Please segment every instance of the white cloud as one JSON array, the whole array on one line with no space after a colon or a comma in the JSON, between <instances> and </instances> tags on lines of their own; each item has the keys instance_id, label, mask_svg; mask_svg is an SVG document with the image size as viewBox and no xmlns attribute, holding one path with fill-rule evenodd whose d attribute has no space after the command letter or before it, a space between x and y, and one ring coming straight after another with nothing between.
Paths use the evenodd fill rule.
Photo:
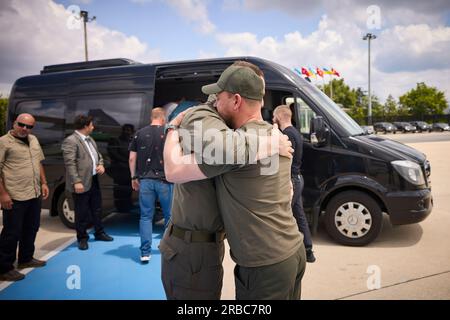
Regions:
<instances>
[{"instance_id":1,"label":"white cloud","mask_svg":"<svg viewBox=\"0 0 450 320\"><path fill-rule=\"evenodd\" d=\"M399 26L384 31L380 34L376 49L377 54L375 64L379 69L386 72L407 71L415 71L433 69L446 69L450 68L449 50L450 50L450 27L442 27L432 28L428 25L424 24L419 25Z\"/></svg>"},{"instance_id":2,"label":"white cloud","mask_svg":"<svg viewBox=\"0 0 450 320\"><path fill-rule=\"evenodd\" d=\"M367 88L367 41L363 41L362 37L367 31L365 23L365 11L354 19L350 14L354 12L350 8L347 14L341 9L329 12L330 16L323 16L318 25L317 30L307 35L295 30L287 34L282 38L265 37L259 38L253 33L223 33L217 35L217 41L226 51L226 56L254 55L277 62L290 68L304 66L334 67L340 72L350 86ZM450 50L450 28L438 25L434 27L427 24L411 24L404 26L399 25L386 28L378 34L378 38L372 42L372 91L383 100L391 93L396 97L415 87L417 82L423 81L444 91L448 100L450 96L450 60L447 55ZM292 1L284 1L292 10L296 4ZM322 82L320 78L318 84ZM338 10L341 14L337 15Z\"/></svg>"},{"instance_id":3,"label":"white cloud","mask_svg":"<svg viewBox=\"0 0 450 320\"><path fill-rule=\"evenodd\" d=\"M164 0L166 1L159 0L168 4L182 17L192 24L196 25L196 29L201 33L206 34L210 34L215 31L216 27L210 20L208 16L207 4L207 0ZM133 3L136 3L142 5L155 1L153 0L129 0Z\"/></svg>"},{"instance_id":4,"label":"white cloud","mask_svg":"<svg viewBox=\"0 0 450 320\"><path fill-rule=\"evenodd\" d=\"M84 60L83 29L71 30L66 26L70 15L62 5L56 4L50 0L38 0L27 2L23 1L3 0L0 9L0 30L8 30L0 32L0 71L0 92L9 94L11 86L16 79L22 76L33 74L38 74L44 65L73 62ZM155 62L161 60L159 51L150 48L136 37L127 35L117 31L106 28L92 21L88 26L89 60L123 57L143 62Z\"/></svg>"},{"instance_id":5,"label":"white cloud","mask_svg":"<svg viewBox=\"0 0 450 320\"><path fill-rule=\"evenodd\" d=\"M201 33L208 34L213 33L216 27L209 19L206 5L206 1L202 0L166 0L181 16L187 20L192 23L198 24L197 28Z\"/></svg>"},{"instance_id":6,"label":"white cloud","mask_svg":"<svg viewBox=\"0 0 450 320\"><path fill-rule=\"evenodd\" d=\"M218 58L218 55L216 53L203 51L204 50L200 50L197 57L199 59L207 59Z\"/></svg>"}]
</instances>

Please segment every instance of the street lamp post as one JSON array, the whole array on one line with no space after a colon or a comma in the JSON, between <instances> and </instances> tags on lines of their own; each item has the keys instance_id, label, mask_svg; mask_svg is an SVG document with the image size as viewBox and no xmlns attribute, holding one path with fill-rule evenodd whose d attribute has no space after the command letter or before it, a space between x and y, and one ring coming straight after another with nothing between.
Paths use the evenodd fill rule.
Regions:
<instances>
[{"instance_id":1,"label":"street lamp post","mask_svg":"<svg viewBox=\"0 0 450 320\"><path fill-rule=\"evenodd\" d=\"M87 23L95 20L96 19L95 15L93 18L89 19L87 11L80 11L80 18L83 19L84 33L84 38L85 56L85 60L88 61L88 52L87 35L87 29L86 25Z\"/></svg>"},{"instance_id":2,"label":"street lamp post","mask_svg":"<svg viewBox=\"0 0 450 320\"><path fill-rule=\"evenodd\" d=\"M372 110L371 91L371 67L370 44L371 40L377 39L376 35L369 33L368 33L361 39L366 40L368 40L368 125L372 125Z\"/></svg>"}]
</instances>

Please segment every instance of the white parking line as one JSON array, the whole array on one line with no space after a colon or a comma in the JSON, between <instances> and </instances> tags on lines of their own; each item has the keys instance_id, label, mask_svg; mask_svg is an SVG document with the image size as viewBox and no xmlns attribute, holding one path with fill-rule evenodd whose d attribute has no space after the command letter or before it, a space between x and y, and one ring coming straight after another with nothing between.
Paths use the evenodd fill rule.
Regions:
<instances>
[{"instance_id":1,"label":"white parking line","mask_svg":"<svg viewBox=\"0 0 450 320\"><path fill-rule=\"evenodd\" d=\"M59 253L76 241L76 236L75 238L68 240L55 249L51 251L45 255L41 258L42 260L47 261L51 258ZM0 292L5 289L9 286L15 282L7 281L2 281L4 282L0 284ZM33 270L35 268L27 268L20 271L20 272L26 275L27 274Z\"/></svg>"},{"instance_id":2,"label":"white parking line","mask_svg":"<svg viewBox=\"0 0 450 320\"><path fill-rule=\"evenodd\" d=\"M58 254L72 244L77 241L75 236L73 239L68 240L59 246L42 257L38 258L45 261L47 261L53 257ZM0 285L0 292L7 288L7 287L16 282L8 281L3 281ZM20 272L25 275L32 271L35 268L27 268L20 271ZM103 222L109 219L113 216L117 214L118 213L114 213L110 214L102 220ZM86 232L90 233L93 229L93 227Z\"/></svg>"}]
</instances>

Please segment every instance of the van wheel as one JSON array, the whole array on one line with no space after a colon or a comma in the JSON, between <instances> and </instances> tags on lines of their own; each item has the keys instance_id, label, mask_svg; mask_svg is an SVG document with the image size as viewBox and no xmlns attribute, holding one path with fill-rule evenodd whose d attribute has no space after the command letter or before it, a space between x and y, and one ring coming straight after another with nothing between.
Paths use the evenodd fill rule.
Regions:
<instances>
[{"instance_id":1,"label":"van wheel","mask_svg":"<svg viewBox=\"0 0 450 320\"><path fill-rule=\"evenodd\" d=\"M333 197L327 206L325 221L327 231L332 238L343 245L356 246L363 246L368 244L374 240L381 231L383 219L381 208L373 198L363 192L357 191L345 191Z\"/></svg>"},{"instance_id":2,"label":"van wheel","mask_svg":"<svg viewBox=\"0 0 450 320\"><path fill-rule=\"evenodd\" d=\"M75 229L75 214L74 210L71 210L69 206L69 202L65 194L65 192L61 192L61 193L58 198L57 207L57 209L58 215L63 224L67 227L73 229Z\"/></svg>"}]
</instances>

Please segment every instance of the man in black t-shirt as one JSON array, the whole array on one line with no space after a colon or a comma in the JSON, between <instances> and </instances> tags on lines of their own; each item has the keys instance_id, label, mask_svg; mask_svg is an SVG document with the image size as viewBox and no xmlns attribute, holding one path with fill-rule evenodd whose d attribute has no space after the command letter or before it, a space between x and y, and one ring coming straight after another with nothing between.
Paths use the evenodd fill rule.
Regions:
<instances>
[{"instance_id":1,"label":"man in black t-shirt","mask_svg":"<svg viewBox=\"0 0 450 320\"><path fill-rule=\"evenodd\" d=\"M302 193L304 186L304 181L300 170L302 162L303 140L301 133L292 125L292 113L288 105L280 105L273 111L273 123L279 124L278 125L283 134L287 135L292 144L292 148L294 149L294 155L291 170L291 179L293 184L294 192L292 203L292 210L298 226L299 227L299 231L303 233L304 237L303 239L306 251L307 262L313 263L316 259L312 249L313 245L309 228L305 213L303 208Z\"/></svg>"},{"instance_id":2,"label":"man in black t-shirt","mask_svg":"<svg viewBox=\"0 0 450 320\"><path fill-rule=\"evenodd\" d=\"M130 153L129 158L129 163L133 190L139 191L140 216L141 258L141 262L148 263L151 257L152 233L152 224L156 199L158 199L161 205L165 221L166 227L170 217L173 185L166 181L164 171L163 153L165 138L164 132L165 118L165 113L163 108L153 108L151 116L151 124L139 130L132 139L129 149Z\"/></svg>"}]
</instances>

